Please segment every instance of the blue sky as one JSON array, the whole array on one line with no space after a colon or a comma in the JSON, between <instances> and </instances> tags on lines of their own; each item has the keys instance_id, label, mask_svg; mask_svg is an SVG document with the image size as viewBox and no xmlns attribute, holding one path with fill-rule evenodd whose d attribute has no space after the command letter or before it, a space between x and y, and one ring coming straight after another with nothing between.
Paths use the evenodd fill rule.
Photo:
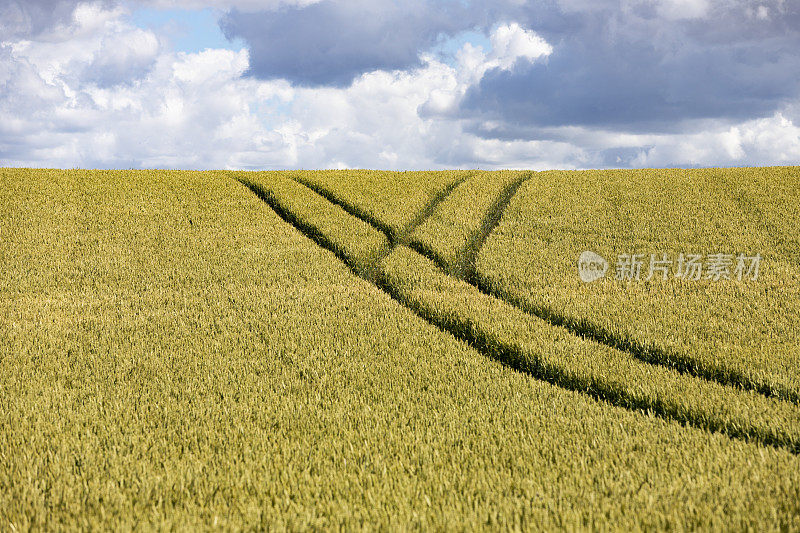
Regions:
<instances>
[{"instance_id":1,"label":"blue sky","mask_svg":"<svg viewBox=\"0 0 800 533\"><path fill-rule=\"evenodd\" d=\"M534 168L678 167L800 164L800 5L792 0L550 0L543 2L468 0L150 0L144 1L0 0L0 166L152 168Z\"/></svg>"},{"instance_id":2,"label":"blue sky","mask_svg":"<svg viewBox=\"0 0 800 533\"><path fill-rule=\"evenodd\" d=\"M222 49L237 50L246 47L246 43L240 39L229 40L223 33L218 22L224 11L210 7L197 9L160 8L133 5L130 17L131 22L139 28L152 31L169 39L173 49L180 52L195 53L208 49Z\"/></svg>"}]
</instances>

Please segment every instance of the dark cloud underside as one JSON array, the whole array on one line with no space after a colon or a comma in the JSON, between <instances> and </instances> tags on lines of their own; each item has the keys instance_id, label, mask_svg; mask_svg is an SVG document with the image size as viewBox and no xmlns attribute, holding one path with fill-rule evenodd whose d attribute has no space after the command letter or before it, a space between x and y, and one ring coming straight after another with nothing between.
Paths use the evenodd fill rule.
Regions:
<instances>
[{"instance_id":1,"label":"dark cloud underside","mask_svg":"<svg viewBox=\"0 0 800 533\"><path fill-rule=\"evenodd\" d=\"M442 36L477 27L486 30L493 25L515 21L542 35L555 49L547 61L519 62L513 70L493 69L467 95L459 111L464 118L502 123L505 131L537 127L582 126L631 131L674 131L695 120L714 119L737 121L769 115L800 95L800 7L792 1L713 0L705 17L676 19L674 5L670 18L661 13L669 3L661 0L581 2L577 0L515 2L415 0L401 3L390 0L364 1L325 0L312 5L258 13L232 12L220 22L227 36L244 38L251 50L251 74L262 79L284 78L300 86L345 86L362 73L374 70L408 69L419 65L419 53L431 48Z\"/></svg>"},{"instance_id":2,"label":"dark cloud underside","mask_svg":"<svg viewBox=\"0 0 800 533\"><path fill-rule=\"evenodd\" d=\"M80 2L79 0L0 0L0 40L19 38L25 38L38 35L51 29L56 25L70 22L75 8ZM111 0L100 2L107 5L111 3Z\"/></svg>"},{"instance_id":3,"label":"dark cloud underside","mask_svg":"<svg viewBox=\"0 0 800 533\"><path fill-rule=\"evenodd\" d=\"M672 131L689 121L705 119L743 120L769 115L800 95L800 18L797 8L786 2L769 8L770 19L758 19L744 4L713 8L706 18L691 20L667 20L643 3L640 10L602 9L580 12L562 13L561 26L552 10L533 9L521 14L532 29L537 29L537 21L548 21L538 30L554 47L554 52L545 62L521 63L512 71L496 69L487 73L478 85L470 90L462 106L463 116L502 122L510 129L528 126L588 126L630 131Z\"/></svg>"},{"instance_id":4,"label":"dark cloud underside","mask_svg":"<svg viewBox=\"0 0 800 533\"><path fill-rule=\"evenodd\" d=\"M421 1L396 2L391 0L341 1L325 0L312 5L258 13L245 13L234 10L221 21L221 27L229 38L243 38L249 44L251 53L251 74L263 79L284 78L298 85L311 86L327 85L345 86L362 73L377 70L407 69L419 65L419 52L431 48L441 36L470 28L485 21L475 10L456 1L425 2Z\"/></svg>"}]
</instances>

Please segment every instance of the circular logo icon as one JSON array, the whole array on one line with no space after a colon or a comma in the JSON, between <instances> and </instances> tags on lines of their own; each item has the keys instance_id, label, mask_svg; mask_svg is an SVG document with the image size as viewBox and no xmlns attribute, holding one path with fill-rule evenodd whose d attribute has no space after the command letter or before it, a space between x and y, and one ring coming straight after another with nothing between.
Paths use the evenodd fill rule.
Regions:
<instances>
[{"instance_id":1,"label":"circular logo icon","mask_svg":"<svg viewBox=\"0 0 800 533\"><path fill-rule=\"evenodd\" d=\"M601 279L604 277L609 267L608 263L603 257L596 253L591 251L585 251L579 256L578 263L578 270L580 278L583 282L588 283Z\"/></svg>"}]
</instances>

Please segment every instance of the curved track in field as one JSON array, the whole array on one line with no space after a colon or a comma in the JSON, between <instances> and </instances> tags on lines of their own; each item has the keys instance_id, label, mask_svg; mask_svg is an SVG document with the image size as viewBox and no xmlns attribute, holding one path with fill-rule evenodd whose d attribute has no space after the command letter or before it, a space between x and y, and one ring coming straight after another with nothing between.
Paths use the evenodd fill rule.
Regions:
<instances>
[{"instance_id":1,"label":"curved track in field","mask_svg":"<svg viewBox=\"0 0 800 533\"><path fill-rule=\"evenodd\" d=\"M554 326L562 328L573 334L626 353L645 363L666 368L711 382L757 393L765 397L778 399L800 405L800 395L753 381L739 371L721 366L704 366L686 355L666 350L656 345L642 342L609 330L588 319L565 315L548 306L533 304L505 289L495 285L476 269L477 256L490 235L498 225L504 212L520 187L531 176L528 175L510 184L500 192L495 202L487 212L480 230L471 235L468 244L460 252L458 264L454 266L429 245L417 240L409 244L413 249L438 265L440 269L469 283L484 293L504 301L526 313L541 319Z\"/></svg>"},{"instance_id":2,"label":"curved track in field","mask_svg":"<svg viewBox=\"0 0 800 533\"><path fill-rule=\"evenodd\" d=\"M408 245L412 233L460 183L469 178L465 178L440 189L407 227L399 232L392 231L387 225L373 220L358 209L329 191L294 180L307 187L356 218L369 224L387 236L389 244L377 254L371 267L366 269L354 263L321 232L307 225L273 198L251 184L238 180L268 205L286 222L320 246L332 252L357 276L370 282L403 306L438 329L466 342L485 355L513 369L563 388L582 392L594 398L616 406L651 413L662 418L710 431L723 433L730 437L786 449L795 454L800 454L800 442L752 432L746 428L728 427L705 420L696 419L666 407L659 399L643 403L612 389L572 381L553 369L530 364L513 346L494 346L487 336L457 321L443 320L406 298L388 282L381 271L380 263L398 246ZM483 244L499 222L503 212L524 180L524 177L506 188L487 214L482 230L472 238L464 252L462 264L466 266L461 277L449 271L448 275L466 282L486 297L498 300L528 314L533 314L549 323L608 347L618 349L615 345L560 324L551 317L541 317L516 303L494 293L481 284L475 268L475 259ZM426 251L425 255L441 268L441 264ZM638 358L635 352L625 351Z\"/></svg>"},{"instance_id":3,"label":"curved track in field","mask_svg":"<svg viewBox=\"0 0 800 533\"><path fill-rule=\"evenodd\" d=\"M501 190L486 212L479 228L468 236L466 245L459 251L458 258L455 265L449 265L435 250L418 240L412 240L408 243L411 248L434 262L443 270L461 279L469 282L473 285L477 284L478 276L476 264L478 255L489 236L499 223L505 210L522 184L531 177L532 173L528 172L509 184Z\"/></svg>"}]
</instances>

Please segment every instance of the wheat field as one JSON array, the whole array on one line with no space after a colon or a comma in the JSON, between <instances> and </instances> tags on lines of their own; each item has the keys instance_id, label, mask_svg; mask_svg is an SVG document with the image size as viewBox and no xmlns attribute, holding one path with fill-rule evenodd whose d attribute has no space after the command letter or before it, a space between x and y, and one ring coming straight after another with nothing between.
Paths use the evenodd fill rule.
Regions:
<instances>
[{"instance_id":1,"label":"wheat field","mask_svg":"<svg viewBox=\"0 0 800 533\"><path fill-rule=\"evenodd\" d=\"M394 530L667 529L799 530L800 522L800 168L549 172L506 171L390 172L376 171L216 172L0 169L0 527L4 530L390 529ZM588 284L579 277L579 256L587 249L608 260L608 273ZM704 268L697 279L677 273L680 254L702 256ZM737 259L758 255L760 271L737 272ZM643 258L641 277L619 266L634 256ZM726 271L710 270L715 255L731 256ZM654 258L676 260L647 279Z\"/></svg>"}]
</instances>

